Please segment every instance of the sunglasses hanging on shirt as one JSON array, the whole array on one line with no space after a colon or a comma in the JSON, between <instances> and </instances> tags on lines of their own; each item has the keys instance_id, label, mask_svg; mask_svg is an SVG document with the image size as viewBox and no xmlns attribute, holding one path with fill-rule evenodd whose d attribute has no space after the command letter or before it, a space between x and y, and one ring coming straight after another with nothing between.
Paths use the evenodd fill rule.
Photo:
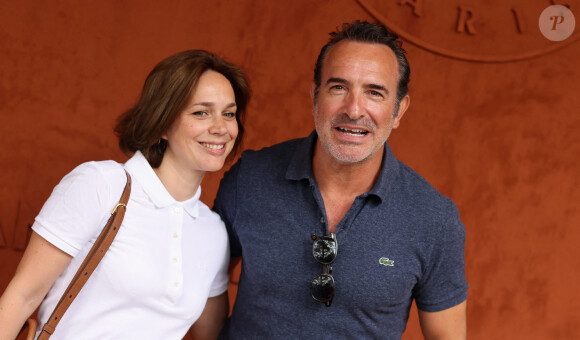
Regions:
<instances>
[{"instance_id":1,"label":"sunglasses hanging on shirt","mask_svg":"<svg viewBox=\"0 0 580 340\"><path fill-rule=\"evenodd\" d=\"M327 236L318 236L312 233L311 237L314 241L312 251L315 260L323 265L323 272L312 280L310 284L310 293L313 299L324 304L328 307L331 305L335 291L335 282L332 273L332 264L336 259L338 247L337 241L335 233L332 233Z\"/></svg>"}]
</instances>

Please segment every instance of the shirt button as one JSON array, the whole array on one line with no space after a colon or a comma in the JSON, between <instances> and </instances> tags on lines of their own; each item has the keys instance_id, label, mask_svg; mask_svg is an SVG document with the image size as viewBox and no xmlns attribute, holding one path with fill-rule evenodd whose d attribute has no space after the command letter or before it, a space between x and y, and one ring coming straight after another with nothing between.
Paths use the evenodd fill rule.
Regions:
<instances>
[{"instance_id":1,"label":"shirt button","mask_svg":"<svg viewBox=\"0 0 580 340\"><path fill-rule=\"evenodd\" d=\"M172 261L173 263L177 263L178 262L177 258L173 258Z\"/></svg>"},{"instance_id":2,"label":"shirt button","mask_svg":"<svg viewBox=\"0 0 580 340\"><path fill-rule=\"evenodd\" d=\"M178 238L180 236L176 233L173 233L172 237L174 238Z\"/></svg>"},{"instance_id":3,"label":"shirt button","mask_svg":"<svg viewBox=\"0 0 580 340\"><path fill-rule=\"evenodd\" d=\"M176 214L181 212L181 208L179 207L175 207L174 209L174 213L176 213Z\"/></svg>"},{"instance_id":4,"label":"shirt button","mask_svg":"<svg viewBox=\"0 0 580 340\"><path fill-rule=\"evenodd\" d=\"M174 282L174 287L179 287L180 283L178 282Z\"/></svg>"},{"instance_id":5,"label":"shirt button","mask_svg":"<svg viewBox=\"0 0 580 340\"><path fill-rule=\"evenodd\" d=\"M320 219L320 223L325 224L325 219L323 215Z\"/></svg>"}]
</instances>

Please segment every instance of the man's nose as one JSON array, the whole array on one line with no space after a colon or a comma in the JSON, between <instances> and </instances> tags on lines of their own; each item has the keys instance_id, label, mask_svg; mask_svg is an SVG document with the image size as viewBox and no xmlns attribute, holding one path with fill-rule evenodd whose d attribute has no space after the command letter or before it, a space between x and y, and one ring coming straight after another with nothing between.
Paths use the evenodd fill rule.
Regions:
<instances>
[{"instance_id":1,"label":"man's nose","mask_svg":"<svg viewBox=\"0 0 580 340\"><path fill-rule=\"evenodd\" d=\"M355 120L359 118L364 115L364 112L362 104L363 99L361 95L351 92L345 98L346 103L345 104L345 112L349 117L350 119Z\"/></svg>"}]
</instances>

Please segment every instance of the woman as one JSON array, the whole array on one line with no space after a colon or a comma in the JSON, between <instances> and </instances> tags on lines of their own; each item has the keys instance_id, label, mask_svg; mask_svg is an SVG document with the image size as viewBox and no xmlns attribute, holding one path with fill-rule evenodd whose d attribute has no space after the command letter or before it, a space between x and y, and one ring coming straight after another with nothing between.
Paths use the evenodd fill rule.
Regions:
<instances>
[{"instance_id":1,"label":"woman","mask_svg":"<svg viewBox=\"0 0 580 340\"><path fill-rule=\"evenodd\" d=\"M195 338L216 338L229 312L227 295L229 250L226 230L219 217L200 201L200 184L206 171L220 171L227 158L234 155L243 134L242 121L251 92L246 78L238 68L205 51L193 50L179 53L160 62L149 75L137 105L120 117L115 130L119 137L121 149L131 158L123 165L112 161L84 163L63 178L41 210L34 223L32 237L14 276L0 300L0 339L13 339L24 322L40 304L38 333L50 315L107 220L111 210L119 200L126 181L125 170L132 176L132 189L122 227L104 258L63 317L51 339L181 339L190 327Z\"/></svg>"}]
</instances>

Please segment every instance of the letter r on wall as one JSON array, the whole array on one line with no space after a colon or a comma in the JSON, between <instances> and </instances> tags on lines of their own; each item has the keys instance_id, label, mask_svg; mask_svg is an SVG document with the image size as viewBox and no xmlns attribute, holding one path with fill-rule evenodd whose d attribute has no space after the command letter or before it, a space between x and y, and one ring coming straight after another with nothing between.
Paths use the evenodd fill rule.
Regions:
<instances>
[{"instance_id":1,"label":"letter r on wall","mask_svg":"<svg viewBox=\"0 0 580 340\"><path fill-rule=\"evenodd\" d=\"M459 13L456 32L461 33L466 32L471 35L475 35L476 33L475 26L474 28L475 16L473 10L467 7L459 6Z\"/></svg>"}]
</instances>

